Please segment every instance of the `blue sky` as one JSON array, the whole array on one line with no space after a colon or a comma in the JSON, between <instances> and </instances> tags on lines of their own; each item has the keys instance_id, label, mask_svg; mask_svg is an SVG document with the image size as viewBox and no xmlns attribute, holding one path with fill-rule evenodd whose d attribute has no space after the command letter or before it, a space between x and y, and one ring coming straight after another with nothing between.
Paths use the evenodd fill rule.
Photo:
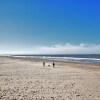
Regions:
<instances>
[{"instance_id":1,"label":"blue sky","mask_svg":"<svg viewBox=\"0 0 100 100\"><path fill-rule=\"evenodd\" d=\"M83 51L78 53L89 53L89 50L95 46L96 50L92 49L91 53L100 53L100 1L98 0L0 0L0 52L3 53L24 53L22 52L28 53L43 53L44 49L42 48L47 48L48 52L47 53L55 53L56 48L59 49L62 47L66 48L65 51L60 51L57 53L74 53L74 51L70 52L67 51L66 44L71 44L69 45L75 47L80 47L81 44L84 44L85 48L90 47L92 47L91 48L87 50L87 52L82 49ZM49 47L54 49L53 50L52 52L49 49ZM42 52L41 52L41 48L43 49Z\"/></svg>"}]
</instances>

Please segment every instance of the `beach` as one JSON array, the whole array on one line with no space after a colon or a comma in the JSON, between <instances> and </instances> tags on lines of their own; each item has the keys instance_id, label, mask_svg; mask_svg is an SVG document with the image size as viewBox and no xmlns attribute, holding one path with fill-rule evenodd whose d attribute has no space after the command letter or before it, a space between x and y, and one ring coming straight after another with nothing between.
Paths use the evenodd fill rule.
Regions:
<instances>
[{"instance_id":1,"label":"beach","mask_svg":"<svg viewBox=\"0 0 100 100\"><path fill-rule=\"evenodd\" d=\"M71 62L57 61L41 59L33 58L23 58L9 57L5 57L1 56L0 59L0 100L100 100L100 64L93 64L85 63ZM55 63L55 67L53 68L52 64L53 62ZM45 60L45 65L43 68L43 63Z\"/></svg>"}]
</instances>

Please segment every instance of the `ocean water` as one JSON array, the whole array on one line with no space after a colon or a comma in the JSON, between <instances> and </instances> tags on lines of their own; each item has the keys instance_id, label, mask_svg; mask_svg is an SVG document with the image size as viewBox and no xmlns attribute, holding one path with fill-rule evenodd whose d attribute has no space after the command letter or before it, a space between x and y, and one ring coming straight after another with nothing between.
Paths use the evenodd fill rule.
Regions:
<instances>
[{"instance_id":1,"label":"ocean water","mask_svg":"<svg viewBox=\"0 0 100 100\"><path fill-rule=\"evenodd\" d=\"M18 57L31 58L38 58L52 60L63 61L65 61L68 62L66 61L71 62L80 62L89 63L93 63L100 64L100 54L69 54L67 55L13 55L14 57Z\"/></svg>"}]
</instances>

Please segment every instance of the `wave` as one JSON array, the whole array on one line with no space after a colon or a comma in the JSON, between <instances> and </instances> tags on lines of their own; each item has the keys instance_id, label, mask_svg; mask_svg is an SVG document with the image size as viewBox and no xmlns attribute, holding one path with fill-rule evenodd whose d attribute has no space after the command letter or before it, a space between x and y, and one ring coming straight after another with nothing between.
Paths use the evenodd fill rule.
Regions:
<instances>
[{"instance_id":1,"label":"wave","mask_svg":"<svg viewBox=\"0 0 100 100\"><path fill-rule=\"evenodd\" d=\"M38 58L51 60L64 61L77 62L82 62L89 63L93 63L100 64L100 59L98 58L87 58L73 57L58 57L44 56L15 56L13 57L17 57L30 58Z\"/></svg>"}]
</instances>

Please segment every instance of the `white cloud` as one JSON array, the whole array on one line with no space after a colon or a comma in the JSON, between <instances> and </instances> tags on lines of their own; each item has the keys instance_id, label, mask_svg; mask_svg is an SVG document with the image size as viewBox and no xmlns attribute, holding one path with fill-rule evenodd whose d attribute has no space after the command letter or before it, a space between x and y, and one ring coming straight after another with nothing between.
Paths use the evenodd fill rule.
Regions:
<instances>
[{"instance_id":1,"label":"white cloud","mask_svg":"<svg viewBox=\"0 0 100 100\"><path fill-rule=\"evenodd\" d=\"M100 44L83 44L85 43L77 44L73 44L68 43L64 44L58 44L50 46L42 46L31 48L27 48L27 46L25 50L25 48L23 49L24 48L20 49L22 48L10 50L5 49L7 50L2 50L1 49L0 54L100 54Z\"/></svg>"},{"instance_id":2,"label":"white cloud","mask_svg":"<svg viewBox=\"0 0 100 100\"><path fill-rule=\"evenodd\" d=\"M93 54L100 53L100 45L92 44L86 44L82 43L77 45L68 43L64 44L58 44L50 46L46 46L35 48L35 51L34 49L33 53L38 54L80 54L78 53L87 54Z\"/></svg>"}]
</instances>

